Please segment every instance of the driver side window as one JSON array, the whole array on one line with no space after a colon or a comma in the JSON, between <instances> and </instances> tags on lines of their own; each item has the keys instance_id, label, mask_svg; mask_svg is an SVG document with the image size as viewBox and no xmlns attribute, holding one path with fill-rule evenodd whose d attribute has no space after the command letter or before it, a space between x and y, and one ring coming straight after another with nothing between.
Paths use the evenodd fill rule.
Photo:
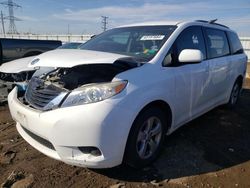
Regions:
<instances>
[{"instance_id":1,"label":"driver side window","mask_svg":"<svg viewBox=\"0 0 250 188\"><path fill-rule=\"evenodd\" d=\"M172 46L165 58L163 64L165 66L178 66L182 65L178 60L179 55L183 49L196 49L200 50L203 54L204 57L206 57L206 51L204 39L202 32L202 30L200 26L192 26L185 29L184 30L178 37Z\"/></svg>"}]
</instances>

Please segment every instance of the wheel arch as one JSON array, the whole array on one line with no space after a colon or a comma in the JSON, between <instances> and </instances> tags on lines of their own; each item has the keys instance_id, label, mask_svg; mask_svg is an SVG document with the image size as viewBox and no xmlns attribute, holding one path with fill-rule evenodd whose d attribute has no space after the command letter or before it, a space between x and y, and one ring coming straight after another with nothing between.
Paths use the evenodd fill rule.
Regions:
<instances>
[{"instance_id":1,"label":"wheel arch","mask_svg":"<svg viewBox=\"0 0 250 188\"><path fill-rule=\"evenodd\" d=\"M229 89L230 89L228 93L227 99L225 103L227 108L232 109L235 105L236 104L231 104L231 99L233 90L236 83L239 83L240 90L239 92L239 96L242 90L244 78L241 74L239 75L237 75L233 81L234 81L232 85Z\"/></svg>"},{"instance_id":2,"label":"wheel arch","mask_svg":"<svg viewBox=\"0 0 250 188\"><path fill-rule=\"evenodd\" d=\"M169 104L166 101L162 100L155 100L153 101L152 101L143 106L136 115L129 130L128 135L126 142L125 149L124 148L123 162L127 162L126 161L129 155L128 144L129 139L132 132L131 129L132 131L135 122L137 118L138 117L146 110L150 108L155 107L162 109L166 115L167 119L167 123L166 132L171 128L172 124L172 111Z\"/></svg>"},{"instance_id":3,"label":"wheel arch","mask_svg":"<svg viewBox=\"0 0 250 188\"><path fill-rule=\"evenodd\" d=\"M235 81L235 82L237 81L241 82L240 83L241 88L243 84L243 79L244 79L242 75L238 75L238 76Z\"/></svg>"},{"instance_id":4,"label":"wheel arch","mask_svg":"<svg viewBox=\"0 0 250 188\"><path fill-rule=\"evenodd\" d=\"M33 56L39 55L40 54L44 52L37 50L33 50L35 51L30 51L26 52L23 56L23 58Z\"/></svg>"},{"instance_id":5,"label":"wheel arch","mask_svg":"<svg viewBox=\"0 0 250 188\"><path fill-rule=\"evenodd\" d=\"M166 128L167 130L171 128L172 124L172 111L170 106L166 101L162 100L156 100L152 101L148 103L143 107L141 109L137 115L136 115L134 120L133 123L134 123L137 117L142 113L149 108L156 107L162 109L166 115L167 119L167 128ZM132 126L131 127L132 129Z\"/></svg>"}]
</instances>

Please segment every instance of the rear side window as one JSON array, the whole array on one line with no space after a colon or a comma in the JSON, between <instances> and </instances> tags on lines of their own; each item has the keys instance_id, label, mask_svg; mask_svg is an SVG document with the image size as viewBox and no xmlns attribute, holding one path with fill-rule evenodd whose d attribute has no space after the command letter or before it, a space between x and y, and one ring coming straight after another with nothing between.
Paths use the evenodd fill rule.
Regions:
<instances>
[{"instance_id":1,"label":"rear side window","mask_svg":"<svg viewBox=\"0 0 250 188\"><path fill-rule=\"evenodd\" d=\"M233 54L240 54L244 52L242 45L236 33L230 32L228 32L229 42L230 40L231 52Z\"/></svg>"},{"instance_id":2,"label":"rear side window","mask_svg":"<svg viewBox=\"0 0 250 188\"><path fill-rule=\"evenodd\" d=\"M225 56L230 54L229 46L226 34L225 32L220 30L214 29L206 28L206 38L207 42L208 56L210 58L215 58Z\"/></svg>"}]
</instances>

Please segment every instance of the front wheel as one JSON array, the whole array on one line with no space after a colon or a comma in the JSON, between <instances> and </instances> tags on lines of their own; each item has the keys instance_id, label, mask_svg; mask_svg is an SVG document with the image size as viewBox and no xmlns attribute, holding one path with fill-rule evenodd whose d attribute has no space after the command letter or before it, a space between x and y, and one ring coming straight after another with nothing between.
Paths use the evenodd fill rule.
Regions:
<instances>
[{"instance_id":1,"label":"front wheel","mask_svg":"<svg viewBox=\"0 0 250 188\"><path fill-rule=\"evenodd\" d=\"M140 168L149 164L155 160L159 154L163 143L166 131L167 123L166 115L160 109L156 107L152 107L147 109L138 115L131 129L128 139L124 158L125 162L131 166L136 168Z\"/></svg>"}]
</instances>

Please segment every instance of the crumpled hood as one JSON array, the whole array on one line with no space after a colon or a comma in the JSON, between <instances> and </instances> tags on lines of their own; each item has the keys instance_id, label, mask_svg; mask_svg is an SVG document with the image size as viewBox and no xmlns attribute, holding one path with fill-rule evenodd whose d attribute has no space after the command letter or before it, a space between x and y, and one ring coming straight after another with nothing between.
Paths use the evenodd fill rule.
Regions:
<instances>
[{"instance_id":1,"label":"crumpled hood","mask_svg":"<svg viewBox=\"0 0 250 188\"><path fill-rule=\"evenodd\" d=\"M18 73L26 71L31 71L35 69L32 67L28 67L29 63L37 56L32 56L30 57L29 57L18 59L11 61L5 63L0 66L0 72L7 73Z\"/></svg>"},{"instance_id":2,"label":"crumpled hood","mask_svg":"<svg viewBox=\"0 0 250 188\"><path fill-rule=\"evenodd\" d=\"M49 51L38 56L36 57L40 60L38 61L32 65L32 63L29 64L29 67L68 67L68 68L84 64L110 64L114 63L117 59L125 57L129 57L128 56L112 53L102 52L89 50L69 49L56 49L58 50Z\"/></svg>"}]
</instances>

